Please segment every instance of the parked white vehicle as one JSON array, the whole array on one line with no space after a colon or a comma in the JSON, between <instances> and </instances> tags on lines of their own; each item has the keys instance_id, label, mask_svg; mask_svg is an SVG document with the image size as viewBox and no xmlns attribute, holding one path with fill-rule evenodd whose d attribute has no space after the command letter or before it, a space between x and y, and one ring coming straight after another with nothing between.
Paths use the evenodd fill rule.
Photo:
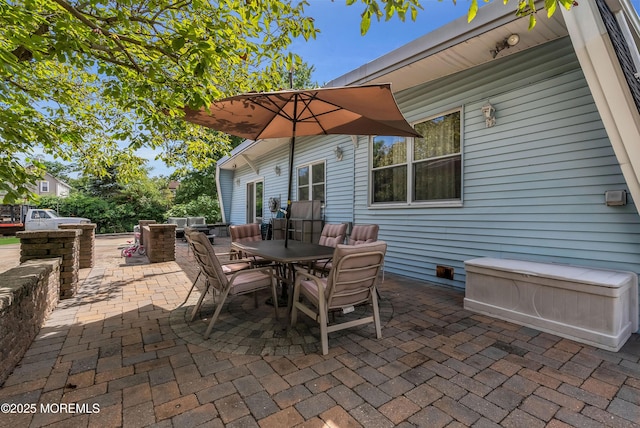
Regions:
<instances>
[{"instance_id":1,"label":"parked white vehicle","mask_svg":"<svg viewBox=\"0 0 640 428\"><path fill-rule=\"evenodd\" d=\"M58 224L69 224L90 223L90 220L86 218L74 217L60 217L55 210L49 209L29 209L24 222L25 230L45 230L58 229Z\"/></svg>"}]
</instances>

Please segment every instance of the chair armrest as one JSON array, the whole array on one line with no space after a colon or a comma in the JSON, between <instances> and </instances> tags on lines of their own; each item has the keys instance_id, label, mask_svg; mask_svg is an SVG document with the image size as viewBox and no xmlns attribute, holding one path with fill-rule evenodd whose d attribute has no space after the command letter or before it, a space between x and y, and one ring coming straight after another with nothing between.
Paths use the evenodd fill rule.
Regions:
<instances>
[{"instance_id":1,"label":"chair armrest","mask_svg":"<svg viewBox=\"0 0 640 428\"><path fill-rule=\"evenodd\" d=\"M243 263L247 263L252 264L253 262L253 260L252 259L242 258L241 259L229 260L230 261L221 262L222 265L229 264ZM217 257L220 254L216 254Z\"/></svg>"},{"instance_id":2,"label":"chair armrest","mask_svg":"<svg viewBox=\"0 0 640 428\"><path fill-rule=\"evenodd\" d=\"M295 283L296 287L302 280L311 280L315 282L319 285L321 284L320 280L322 279L317 276L312 274L304 268L300 267L296 267L296 279Z\"/></svg>"}]
</instances>

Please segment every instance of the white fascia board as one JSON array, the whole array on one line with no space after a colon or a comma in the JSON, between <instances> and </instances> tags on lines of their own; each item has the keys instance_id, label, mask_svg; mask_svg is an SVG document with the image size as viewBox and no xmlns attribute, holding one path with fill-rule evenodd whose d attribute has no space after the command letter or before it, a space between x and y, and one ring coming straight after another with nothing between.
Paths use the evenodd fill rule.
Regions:
<instances>
[{"instance_id":1,"label":"white fascia board","mask_svg":"<svg viewBox=\"0 0 640 428\"><path fill-rule=\"evenodd\" d=\"M640 140L640 115L632 97L617 57L595 2L585 1L568 11L561 7L569 34L589 87L630 191L640 213L640 174L640 145L636 143Z\"/></svg>"}]
</instances>

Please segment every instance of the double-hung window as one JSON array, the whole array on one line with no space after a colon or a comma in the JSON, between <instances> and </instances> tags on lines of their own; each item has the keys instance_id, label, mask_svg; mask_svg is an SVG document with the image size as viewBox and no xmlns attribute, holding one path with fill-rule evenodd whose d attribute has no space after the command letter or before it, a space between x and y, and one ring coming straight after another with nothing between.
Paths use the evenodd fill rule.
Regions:
<instances>
[{"instance_id":1,"label":"double-hung window","mask_svg":"<svg viewBox=\"0 0 640 428\"><path fill-rule=\"evenodd\" d=\"M373 205L394 204L423 204L449 202L460 203L462 193L461 110L457 110L419 122L415 126L416 131L421 134L423 138L410 138L377 136L372 139L372 178L371 201Z\"/></svg>"},{"instance_id":2,"label":"double-hung window","mask_svg":"<svg viewBox=\"0 0 640 428\"><path fill-rule=\"evenodd\" d=\"M297 196L299 201L308 200L316 200L325 201L325 162L323 161L300 166L297 170Z\"/></svg>"},{"instance_id":3,"label":"double-hung window","mask_svg":"<svg viewBox=\"0 0 640 428\"><path fill-rule=\"evenodd\" d=\"M47 181L41 181L40 184L40 191L43 193L48 193L49 191L49 182Z\"/></svg>"}]
</instances>

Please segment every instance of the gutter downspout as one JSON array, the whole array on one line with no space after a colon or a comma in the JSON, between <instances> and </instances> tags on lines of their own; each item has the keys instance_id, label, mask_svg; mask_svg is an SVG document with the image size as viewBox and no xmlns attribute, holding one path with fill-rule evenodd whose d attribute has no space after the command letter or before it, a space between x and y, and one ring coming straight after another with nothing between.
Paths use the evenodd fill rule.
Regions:
<instances>
[{"instance_id":1,"label":"gutter downspout","mask_svg":"<svg viewBox=\"0 0 640 428\"><path fill-rule=\"evenodd\" d=\"M617 159L636 206L636 210L640 213L640 143L640 115L632 97L614 49L597 6L594 1L586 1L568 11L561 8L566 25L578 59L610 140Z\"/></svg>"}]
</instances>

